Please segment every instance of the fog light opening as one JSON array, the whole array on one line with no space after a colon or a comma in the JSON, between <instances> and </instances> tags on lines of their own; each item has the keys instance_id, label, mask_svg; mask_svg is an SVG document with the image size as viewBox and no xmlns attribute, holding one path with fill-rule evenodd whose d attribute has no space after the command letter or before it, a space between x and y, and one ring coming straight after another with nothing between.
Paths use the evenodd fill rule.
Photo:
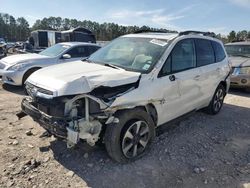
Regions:
<instances>
[{"instance_id":1,"label":"fog light opening","mask_svg":"<svg viewBox=\"0 0 250 188\"><path fill-rule=\"evenodd\" d=\"M241 83L244 84L248 83L247 82L247 80L245 79L241 79Z\"/></svg>"},{"instance_id":2,"label":"fog light opening","mask_svg":"<svg viewBox=\"0 0 250 188\"><path fill-rule=\"evenodd\" d=\"M14 82L11 78L7 77L6 77L9 82Z\"/></svg>"}]
</instances>

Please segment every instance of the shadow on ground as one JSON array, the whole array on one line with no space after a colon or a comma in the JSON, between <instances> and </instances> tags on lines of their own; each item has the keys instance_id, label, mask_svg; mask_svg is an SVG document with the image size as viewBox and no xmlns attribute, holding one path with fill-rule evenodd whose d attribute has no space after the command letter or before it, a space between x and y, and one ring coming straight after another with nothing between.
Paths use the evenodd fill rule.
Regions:
<instances>
[{"instance_id":1,"label":"shadow on ground","mask_svg":"<svg viewBox=\"0 0 250 188\"><path fill-rule=\"evenodd\" d=\"M6 84L3 84L2 87L3 89L9 92L10 92L20 95L25 95L24 90L24 88L20 86L14 86Z\"/></svg>"},{"instance_id":2,"label":"shadow on ground","mask_svg":"<svg viewBox=\"0 0 250 188\"><path fill-rule=\"evenodd\" d=\"M55 159L67 169L72 171L83 180L91 187L190 187L241 187L242 183L250 179L250 161L250 143L249 139L250 131L249 120L250 109L233 105L225 104L221 112L215 116L208 115L198 112L188 118L175 126L172 126L163 133L158 136L152 146L150 152L135 162L123 165L112 161L108 156L104 147L91 147L82 143L76 149L67 149L65 143L61 141L53 141L50 146L54 154ZM203 167L206 171L198 174L193 172L195 167ZM88 157L84 157L84 153L88 153ZM244 173L244 168L248 169L247 173ZM237 139L237 145L233 142Z\"/></svg>"},{"instance_id":3,"label":"shadow on ground","mask_svg":"<svg viewBox=\"0 0 250 188\"><path fill-rule=\"evenodd\" d=\"M245 90L246 89L240 88L230 88L229 93L230 94L241 96L246 97L250 97L250 92Z\"/></svg>"}]
</instances>

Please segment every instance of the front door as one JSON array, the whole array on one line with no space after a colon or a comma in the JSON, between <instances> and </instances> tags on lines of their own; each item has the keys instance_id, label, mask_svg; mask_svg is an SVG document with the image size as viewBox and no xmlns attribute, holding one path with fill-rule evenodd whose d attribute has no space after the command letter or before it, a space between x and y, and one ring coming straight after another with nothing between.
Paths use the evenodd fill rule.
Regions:
<instances>
[{"instance_id":1,"label":"front door","mask_svg":"<svg viewBox=\"0 0 250 188\"><path fill-rule=\"evenodd\" d=\"M200 76L201 72L200 68L196 68L196 57L194 39L185 39L178 42L173 49L161 70L160 75L166 75L162 77L164 77L165 81L168 85L165 91L165 96L166 102L163 106L163 111L168 112L168 114L162 114L165 122L171 120L191 111L196 109L197 106L202 95L201 92L201 87L199 83ZM160 79L160 78L158 82L162 82ZM173 95L173 92L177 94Z\"/></svg>"},{"instance_id":2,"label":"front door","mask_svg":"<svg viewBox=\"0 0 250 188\"><path fill-rule=\"evenodd\" d=\"M74 47L70 49L66 52L64 53L70 55L70 58L65 59L64 57L63 59L63 57L59 59L59 63L63 63L75 61L84 59L84 58L88 57L88 50L86 46L78 46Z\"/></svg>"}]
</instances>

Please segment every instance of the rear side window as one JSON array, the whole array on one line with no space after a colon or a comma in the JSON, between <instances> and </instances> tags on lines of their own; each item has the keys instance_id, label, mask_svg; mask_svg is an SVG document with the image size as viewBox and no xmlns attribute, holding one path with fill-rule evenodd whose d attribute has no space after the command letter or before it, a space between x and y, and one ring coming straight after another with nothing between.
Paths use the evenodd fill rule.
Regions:
<instances>
[{"instance_id":1,"label":"rear side window","mask_svg":"<svg viewBox=\"0 0 250 188\"><path fill-rule=\"evenodd\" d=\"M212 42L213 48L215 52L216 62L221 62L219 61L225 60L223 59L227 56L226 55L222 46L220 43L213 41Z\"/></svg>"},{"instance_id":2,"label":"rear side window","mask_svg":"<svg viewBox=\"0 0 250 188\"><path fill-rule=\"evenodd\" d=\"M197 62L197 67L202 66L210 64L215 63L215 57L214 52L211 41L203 39L195 39L196 46Z\"/></svg>"}]
</instances>

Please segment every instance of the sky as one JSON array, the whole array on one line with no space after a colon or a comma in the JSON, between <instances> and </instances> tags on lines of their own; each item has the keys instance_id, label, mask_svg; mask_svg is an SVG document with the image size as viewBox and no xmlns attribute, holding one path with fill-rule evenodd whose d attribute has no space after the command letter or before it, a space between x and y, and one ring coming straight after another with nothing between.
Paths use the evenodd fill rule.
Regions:
<instances>
[{"instance_id":1,"label":"sky","mask_svg":"<svg viewBox=\"0 0 250 188\"><path fill-rule=\"evenodd\" d=\"M107 22L112 22L123 25L135 25L140 26L147 25L151 27L163 28L180 31L189 30L211 31L225 35L229 33L232 30L238 31L243 30L250 30L250 0L166 0L86 0L6 0L0 0L0 12L10 14L16 17L25 17L29 22L30 26L32 26L36 19L41 19L44 17L55 16L59 16L63 18L74 18L80 20L87 20L96 21L100 23Z\"/></svg>"}]
</instances>

